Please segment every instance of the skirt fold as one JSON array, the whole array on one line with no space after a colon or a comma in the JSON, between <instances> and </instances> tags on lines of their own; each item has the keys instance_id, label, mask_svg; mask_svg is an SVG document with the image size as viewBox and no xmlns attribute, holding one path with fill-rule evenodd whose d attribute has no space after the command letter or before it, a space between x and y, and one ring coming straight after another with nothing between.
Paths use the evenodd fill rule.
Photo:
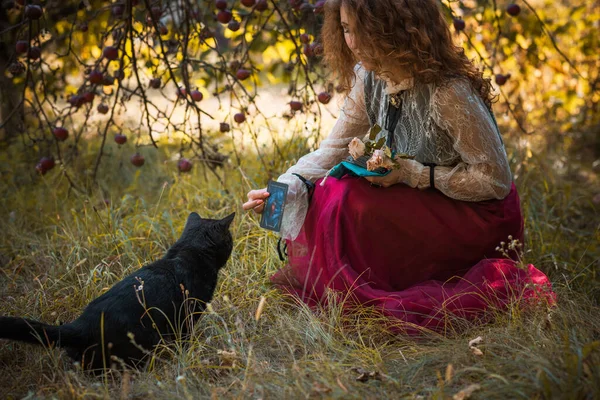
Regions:
<instances>
[{"instance_id":1,"label":"skirt fold","mask_svg":"<svg viewBox=\"0 0 600 400\"><path fill-rule=\"evenodd\" d=\"M323 302L329 289L350 293L354 301L378 308L395 321L432 329L442 329L449 315L471 320L483 317L489 306L504 307L515 299L540 299L552 304L555 298L548 278L532 265L522 267L496 250L500 243L523 239L523 223L517 191L513 184L510 194L505 199L480 202L464 202L451 199L436 190L418 190L399 184L388 188L373 187L363 178L345 177L341 179L328 179L324 187L317 183L303 228L296 240L287 242L289 265L285 272L291 282L283 287L310 304ZM276 274L274 280L281 284L283 271Z\"/></svg>"}]
</instances>

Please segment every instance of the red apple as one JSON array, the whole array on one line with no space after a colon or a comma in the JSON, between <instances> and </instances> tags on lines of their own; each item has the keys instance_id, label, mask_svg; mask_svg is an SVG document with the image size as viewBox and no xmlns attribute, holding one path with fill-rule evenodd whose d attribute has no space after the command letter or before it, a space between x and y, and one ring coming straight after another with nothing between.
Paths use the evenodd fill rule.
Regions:
<instances>
[{"instance_id":1,"label":"red apple","mask_svg":"<svg viewBox=\"0 0 600 400\"><path fill-rule=\"evenodd\" d=\"M18 76L24 73L25 71L25 67L22 63L17 61L10 64L8 68L9 72L14 76Z\"/></svg>"},{"instance_id":2,"label":"red apple","mask_svg":"<svg viewBox=\"0 0 600 400\"><path fill-rule=\"evenodd\" d=\"M319 56L323 54L323 46L319 43L314 43L312 46L313 53L315 56Z\"/></svg>"},{"instance_id":3,"label":"red apple","mask_svg":"<svg viewBox=\"0 0 600 400\"><path fill-rule=\"evenodd\" d=\"M116 60L118 57L118 50L116 47L110 46L108 46L103 49L103 55L106 59L111 60Z\"/></svg>"},{"instance_id":4,"label":"red apple","mask_svg":"<svg viewBox=\"0 0 600 400\"><path fill-rule=\"evenodd\" d=\"M55 127L52 132L56 139L60 141L64 141L68 138L69 134L67 130L63 127Z\"/></svg>"},{"instance_id":5,"label":"red apple","mask_svg":"<svg viewBox=\"0 0 600 400\"><path fill-rule=\"evenodd\" d=\"M291 110L296 111L297 111L301 110L303 105L302 102L296 101L292 101L289 103L290 105Z\"/></svg>"},{"instance_id":6,"label":"red apple","mask_svg":"<svg viewBox=\"0 0 600 400\"><path fill-rule=\"evenodd\" d=\"M241 0L242 5L244 5L246 7L253 7L255 5L256 1L257 0Z\"/></svg>"},{"instance_id":7,"label":"red apple","mask_svg":"<svg viewBox=\"0 0 600 400\"><path fill-rule=\"evenodd\" d=\"M461 31L465 29L465 24L464 20L458 18L454 18L453 20L453 24L456 31Z\"/></svg>"},{"instance_id":8,"label":"red apple","mask_svg":"<svg viewBox=\"0 0 600 400\"><path fill-rule=\"evenodd\" d=\"M183 98L185 98L187 96L187 92L186 88L182 87L181 87L179 88L178 89L178 97Z\"/></svg>"},{"instance_id":9,"label":"red apple","mask_svg":"<svg viewBox=\"0 0 600 400\"><path fill-rule=\"evenodd\" d=\"M124 8L123 5L119 4L114 4L111 10L113 16L117 17L121 17L122 16L124 12Z\"/></svg>"},{"instance_id":10,"label":"red apple","mask_svg":"<svg viewBox=\"0 0 600 400\"><path fill-rule=\"evenodd\" d=\"M304 0L289 0L289 3L292 8L298 11L304 2Z\"/></svg>"},{"instance_id":11,"label":"red apple","mask_svg":"<svg viewBox=\"0 0 600 400\"><path fill-rule=\"evenodd\" d=\"M327 92L320 92L318 96L318 101L323 104L327 104L330 102L331 98L331 94Z\"/></svg>"},{"instance_id":12,"label":"red apple","mask_svg":"<svg viewBox=\"0 0 600 400\"><path fill-rule=\"evenodd\" d=\"M92 71L89 76L89 79L90 83L95 84L100 84L103 82L104 78L103 74L99 71Z\"/></svg>"},{"instance_id":13,"label":"red apple","mask_svg":"<svg viewBox=\"0 0 600 400\"><path fill-rule=\"evenodd\" d=\"M234 121L241 124L242 123L244 122L246 118L244 113L240 112L241 113L236 113L234 116Z\"/></svg>"},{"instance_id":14,"label":"red apple","mask_svg":"<svg viewBox=\"0 0 600 400\"><path fill-rule=\"evenodd\" d=\"M79 95L73 95L69 97L68 101L71 105L73 107L78 107L82 105L83 103L83 98Z\"/></svg>"},{"instance_id":15,"label":"red apple","mask_svg":"<svg viewBox=\"0 0 600 400\"><path fill-rule=\"evenodd\" d=\"M228 10L222 10L218 12L217 16L217 20L223 24L226 24L230 22L232 18L232 13Z\"/></svg>"},{"instance_id":16,"label":"red apple","mask_svg":"<svg viewBox=\"0 0 600 400\"><path fill-rule=\"evenodd\" d=\"M121 134L117 134L114 136L114 140L117 144L121 145L126 143L127 142L127 138L125 135ZM142 157L142 160L140 165L137 165L134 161L135 154L132 158L131 161L134 165L138 166L143 165L144 161L143 157L138 154L136 154L137 156Z\"/></svg>"},{"instance_id":17,"label":"red apple","mask_svg":"<svg viewBox=\"0 0 600 400\"><path fill-rule=\"evenodd\" d=\"M510 78L510 74L505 75L503 74L496 74L495 76L495 80L498 85L500 86L504 85L509 78Z\"/></svg>"},{"instance_id":18,"label":"red apple","mask_svg":"<svg viewBox=\"0 0 600 400\"><path fill-rule=\"evenodd\" d=\"M244 80L248 78L249 77L251 73L249 70L243 69L238 69L236 73L236 78L240 80Z\"/></svg>"},{"instance_id":19,"label":"red apple","mask_svg":"<svg viewBox=\"0 0 600 400\"><path fill-rule=\"evenodd\" d=\"M93 92L87 92L83 94L82 97L85 103L92 103L95 97L95 93Z\"/></svg>"},{"instance_id":20,"label":"red apple","mask_svg":"<svg viewBox=\"0 0 600 400\"><path fill-rule=\"evenodd\" d=\"M55 167L55 162L53 158L51 157L42 157L36 166L36 170L41 174L43 175L48 171Z\"/></svg>"},{"instance_id":21,"label":"red apple","mask_svg":"<svg viewBox=\"0 0 600 400\"><path fill-rule=\"evenodd\" d=\"M220 122L220 132L225 133L230 131L230 125L227 123L222 122L221 124Z\"/></svg>"},{"instance_id":22,"label":"red apple","mask_svg":"<svg viewBox=\"0 0 600 400\"><path fill-rule=\"evenodd\" d=\"M28 57L33 60L37 60L38 59L41 57L41 50L40 48L36 46L32 46L29 50L28 53Z\"/></svg>"},{"instance_id":23,"label":"red apple","mask_svg":"<svg viewBox=\"0 0 600 400\"><path fill-rule=\"evenodd\" d=\"M139 167L143 166L145 162L145 160L143 156L138 153L135 153L130 159L131 162L134 166Z\"/></svg>"},{"instance_id":24,"label":"red apple","mask_svg":"<svg viewBox=\"0 0 600 400\"><path fill-rule=\"evenodd\" d=\"M240 28L240 24L239 22L235 20L231 20L228 25L228 29L234 32L238 31Z\"/></svg>"},{"instance_id":25,"label":"red apple","mask_svg":"<svg viewBox=\"0 0 600 400\"><path fill-rule=\"evenodd\" d=\"M197 102L201 101L203 99L203 95L200 91L196 90L194 90L191 92L191 96L194 101Z\"/></svg>"},{"instance_id":26,"label":"red apple","mask_svg":"<svg viewBox=\"0 0 600 400\"><path fill-rule=\"evenodd\" d=\"M325 4L325 0L320 0L315 3L313 11L316 14L321 14L323 13L323 9Z\"/></svg>"},{"instance_id":27,"label":"red apple","mask_svg":"<svg viewBox=\"0 0 600 400\"><path fill-rule=\"evenodd\" d=\"M105 86L109 86L114 84L114 77L111 76L107 74L103 78L103 83L101 83Z\"/></svg>"},{"instance_id":28,"label":"red apple","mask_svg":"<svg viewBox=\"0 0 600 400\"><path fill-rule=\"evenodd\" d=\"M107 114L109 110L109 107L105 104L102 103L97 106L97 111L102 114Z\"/></svg>"},{"instance_id":29,"label":"red apple","mask_svg":"<svg viewBox=\"0 0 600 400\"><path fill-rule=\"evenodd\" d=\"M27 5L25 8L25 15L28 19L32 20L36 20L42 17L43 13L42 9L40 6L36 5Z\"/></svg>"},{"instance_id":30,"label":"red apple","mask_svg":"<svg viewBox=\"0 0 600 400\"><path fill-rule=\"evenodd\" d=\"M301 34L299 38L301 43L302 43L306 44L310 42L310 36L308 34L304 33L302 34Z\"/></svg>"},{"instance_id":31,"label":"red apple","mask_svg":"<svg viewBox=\"0 0 600 400\"><path fill-rule=\"evenodd\" d=\"M225 10L227 7L227 1L225 0L216 0L215 3L216 8L220 10Z\"/></svg>"},{"instance_id":32,"label":"red apple","mask_svg":"<svg viewBox=\"0 0 600 400\"><path fill-rule=\"evenodd\" d=\"M189 172L192 168L192 164L188 159L184 158L183 158L178 161L178 168L180 172Z\"/></svg>"},{"instance_id":33,"label":"red apple","mask_svg":"<svg viewBox=\"0 0 600 400\"><path fill-rule=\"evenodd\" d=\"M303 105L303 103L299 101L290 101L289 106L290 104L290 109L294 111L298 111L302 109Z\"/></svg>"},{"instance_id":34,"label":"red apple","mask_svg":"<svg viewBox=\"0 0 600 400\"><path fill-rule=\"evenodd\" d=\"M21 40L16 42L16 50L17 54L22 54L27 52L29 48L29 42L27 41Z\"/></svg>"},{"instance_id":35,"label":"red apple","mask_svg":"<svg viewBox=\"0 0 600 400\"><path fill-rule=\"evenodd\" d=\"M150 80L150 87L155 89L159 89L161 86L161 79L159 78L154 78Z\"/></svg>"},{"instance_id":36,"label":"red apple","mask_svg":"<svg viewBox=\"0 0 600 400\"><path fill-rule=\"evenodd\" d=\"M308 57L312 57L314 54L313 47L309 44L305 44L303 48L303 53Z\"/></svg>"},{"instance_id":37,"label":"red apple","mask_svg":"<svg viewBox=\"0 0 600 400\"><path fill-rule=\"evenodd\" d=\"M268 1L266 0L259 0L256 2L256 6L255 9L260 12L266 11L268 8Z\"/></svg>"},{"instance_id":38,"label":"red apple","mask_svg":"<svg viewBox=\"0 0 600 400\"><path fill-rule=\"evenodd\" d=\"M160 18L162 14L162 10L160 6L155 6L151 8L151 12L155 19Z\"/></svg>"},{"instance_id":39,"label":"red apple","mask_svg":"<svg viewBox=\"0 0 600 400\"><path fill-rule=\"evenodd\" d=\"M521 9L519 5L513 3L508 5L506 10L509 15L514 16L518 16L520 13Z\"/></svg>"}]
</instances>

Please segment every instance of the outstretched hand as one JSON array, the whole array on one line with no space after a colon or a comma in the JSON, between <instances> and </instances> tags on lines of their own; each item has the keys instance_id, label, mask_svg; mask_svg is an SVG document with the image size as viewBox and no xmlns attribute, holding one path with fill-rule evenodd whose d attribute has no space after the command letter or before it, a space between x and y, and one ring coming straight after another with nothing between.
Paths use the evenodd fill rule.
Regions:
<instances>
[{"instance_id":1,"label":"outstretched hand","mask_svg":"<svg viewBox=\"0 0 600 400\"><path fill-rule=\"evenodd\" d=\"M266 188L257 190L252 190L247 194L248 200L242 206L245 211L253 210L255 213L259 214L263 213L265 200L270 194L268 193Z\"/></svg>"}]
</instances>

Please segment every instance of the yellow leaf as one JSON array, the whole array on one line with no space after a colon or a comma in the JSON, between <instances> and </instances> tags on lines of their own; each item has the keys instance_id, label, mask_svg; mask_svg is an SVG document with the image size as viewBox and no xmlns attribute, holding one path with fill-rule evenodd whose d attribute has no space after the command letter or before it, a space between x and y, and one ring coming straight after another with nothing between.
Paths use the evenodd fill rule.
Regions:
<instances>
[{"instance_id":1,"label":"yellow leaf","mask_svg":"<svg viewBox=\"0 0 600 400\"><path fill-rule=\"evenodd\" d=\"M473 384L460 391L453 396L453 400L464 400L470 398L470 397L473 393L474 392L482 388L479 384Z\"/></svg>"}]
</instances>

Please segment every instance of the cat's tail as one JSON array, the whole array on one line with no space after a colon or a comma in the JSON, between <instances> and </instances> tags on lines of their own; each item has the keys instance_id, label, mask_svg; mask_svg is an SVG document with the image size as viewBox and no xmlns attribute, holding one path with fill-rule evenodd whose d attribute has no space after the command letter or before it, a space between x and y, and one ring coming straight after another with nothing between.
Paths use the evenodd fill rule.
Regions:
<instances>
[{"instance_id":1,"label":"cat's tail","mask_svg":"<svg viewBox=\"0 0 600 400\"><path fill-rule=\"evenodd\" d=\"M0 338L16 340L29 343L46 345L53 344L58 346L75 347L80 347L83 343L81 332L71 324L67 324L59 326L45 324L40 322L28 319L15 317L0 317Z\"/></svg>"}]
</instances>

